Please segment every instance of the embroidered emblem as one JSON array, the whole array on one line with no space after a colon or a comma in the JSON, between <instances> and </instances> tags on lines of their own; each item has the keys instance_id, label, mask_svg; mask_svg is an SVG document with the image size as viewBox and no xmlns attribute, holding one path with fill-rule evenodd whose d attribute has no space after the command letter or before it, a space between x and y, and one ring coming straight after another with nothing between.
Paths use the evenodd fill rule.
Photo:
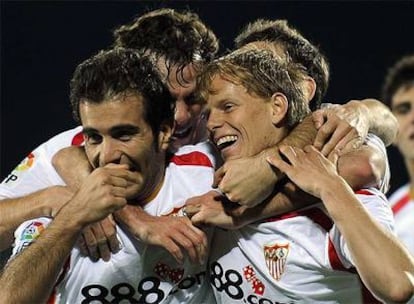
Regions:
<instances>
[{"instance_id":1,"label":"embroidered emblem","mask_svg":"<svg viewBox=\"0 0 414 304\"><path fill-rule=\"evenodd\" d=\"M184 273L184 269L180 268L172 268L168 265L161 262L160 262L155 266L154 271L159 277L165 280L168 280L176 284L180 282L183 277Z\"/></svg>"},{"instance_id":2,"label":"embroidered emblem","mask_svg":"<svg viewBox=\"0 0 414 304\"><path fill-rule=\"evenodd\" d=\"M259 295L263 295L264 293L265 287L263 283L256 277L256 274L252 266L250 265L247 266L243 268L243 273L244 277L247 281L251 283L253 291L257 294Z\"/></svg>"},{"instance_id":3,"label":"embroidered emblem","mask_svg":"<svg viewBox=\"0 0 414 304\"><path fill-rule=\"evenodd\" d=\"M289 243L282 244L276 243L275 244L265 245L264 248L264 255L266 263L270 274L274 279L278 281L281 277L284 272L288 254L289 254L290 247Z\"/></svg>"}]
</instances>

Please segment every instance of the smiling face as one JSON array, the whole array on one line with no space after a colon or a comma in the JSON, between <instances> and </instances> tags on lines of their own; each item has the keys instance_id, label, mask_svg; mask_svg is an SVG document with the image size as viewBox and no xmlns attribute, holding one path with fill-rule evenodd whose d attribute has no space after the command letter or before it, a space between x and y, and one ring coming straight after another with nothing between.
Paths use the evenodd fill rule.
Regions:
<instances>
[{"instance_id":1,"label":"smiling face","mask_svg":"<svg viewBox=\"0 0 414 304\"><path fill-rule=\"evenodd\" d=\"M164 126L158 135L158 144L150 126L145 120L143 100L141 96L134 94L124 95L120 94L100 103L90 103L84 100L79 105L80 115L83 127L83 131L85 138L85 148L88 159L94 168L101 167L111 163L120 164L128 164L131 171L142 176L144 193L137 188L136 197L145 197L152 192L160 182L164 172L165 154L168 144L168 140L171 130L168 126Z\"/></svg>"},{"instance_id":2,"label":"smiling face","mask_svg":"<svg viewBox=\"0 0 414 304\"><path fill-rule=\"evenodd\" d=\"M163 75L168 75L166 82L168 88L175 101L175 112L174 116L175 124L174 133L172 139L171 146L172 150L176 150L182 146L190 144L196 144L206 139L207 137L205 122L200 115L204 107L204 103L197 102L194 97L194 92L196 84L197 69L191 64L185 66L181 71L175 66L171 66L167 69L165 61L161 59L158 63L158 67Z\"/></svg>"},{"instance_id":3,"label":"smiling face","mask_svg":"<svg viewBox=\"0 0 414 304\"><path fill-rule=\"evenodd\" d=\"M235 159L254 155L266 148L274 145L287 135L288 128L276 126L283 120L287 110L287 103L280 95L266 99L247 92L246 88L216 74L211 82L210 89L211 93L208 97L207 105L208 111L208 116L207 127L210 132L211 139L220 151L224 160Z\"/></svg>"},{"instance_id":4,"label":"smiling face","mask_svg":"<svg viewBox=\"0 0 414 304\"><path fill-rule=\"evenodd\" d=\"M393 95L391 103L391 108L393 113L396 117L399 123L399 131L397 139L397 144L399 149L406 159L414 159L414 86L412 85L410 86L404 86L397 90L395 94Z\"/></svg>"}]
</instances>

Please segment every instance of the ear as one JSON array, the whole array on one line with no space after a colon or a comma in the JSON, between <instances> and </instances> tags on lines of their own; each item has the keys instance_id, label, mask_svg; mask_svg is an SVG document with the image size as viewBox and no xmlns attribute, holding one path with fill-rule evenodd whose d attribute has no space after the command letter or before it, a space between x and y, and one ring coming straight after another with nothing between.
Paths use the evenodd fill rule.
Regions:
<instances>
[{"instance_id":1,"label":"ear","mask_svg":"<svg viewBox=\"0 0 414 304\"><path fill-rule=\"evenodd\" d=\"M158 137L158 146L161 151L164 151L168 149L169 147L171 137L173 133L173 128L170 124L166 123L163 123L160 129Z\"/></svg>"},{"instance_id":2,"label":"ear","mask_svg":"<svg viewBox=\"0 0 414 304\"><path fill-rule=\"evenodd\" d=\"M304 90L306 99L308 103L312 100L315 94L316 90L316 84L315 80L311 77L307 76L304 81Z\"/></svg>"},{"instance_id":3,"label":"ear","mask_svg":"<svg viewBox=\"0 0 414 304\"><path fill-rule=\"evenodd\" d=\"M285 95L279 92L277 92L272 95L270 103L272 119L272 123L275 125L279 125L285 118L287 115L288 110L289 106L288 101Z\"/></svg>"}]
</instances>

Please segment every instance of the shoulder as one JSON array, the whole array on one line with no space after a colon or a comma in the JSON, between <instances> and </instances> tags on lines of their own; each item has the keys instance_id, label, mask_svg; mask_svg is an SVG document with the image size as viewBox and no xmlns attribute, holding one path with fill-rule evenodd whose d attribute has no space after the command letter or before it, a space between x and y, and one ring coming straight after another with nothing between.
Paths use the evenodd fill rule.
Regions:
<instances>
[{"instance_id":1,"label":"shoulder","mask_svg":"<svg viewBox=\"0 0 414 304\"><path fill-rule=\"evenodd\" d=\"M206 167L215 168L216 160L214 153L213 147L207 142L203 142L195 145L187 145L182 147L173 155L171 157L169 162L178 166L201 166Z\"/></svg>"}]
</instances>

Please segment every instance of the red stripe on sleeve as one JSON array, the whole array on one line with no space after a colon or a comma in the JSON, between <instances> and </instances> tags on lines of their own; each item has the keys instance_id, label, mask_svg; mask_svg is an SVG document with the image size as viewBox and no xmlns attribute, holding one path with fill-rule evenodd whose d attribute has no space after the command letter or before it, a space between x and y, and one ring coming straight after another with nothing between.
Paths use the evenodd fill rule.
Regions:
<instances>
[{"instance_id":1,"label":"red stripe on sleeve","mask_svg":"<svg viewBox=\"0 0 414 304\"><path fill-rule=\"evenodd\" d=\"M408 194L407 194L401 198L397 203L392 206L392 210L394 214L398 213L410 200L410 198Z\"/></svg>"},{"instance_id":2,"label":"red stripe on sleeve","mask_svg":"<svg viewBox=\"0 0 414 304\"><path fill-rule=\"evenodd\" d=\"M72 140L71 145L77 146L81 146L79 145L83 144L84 140L84 136L83 136L82 132L77 133L75 136L74 136Z\"/></svg>"},{"instance_id":3,"label":"red stripe on sleeve","mask_svg":"<svg viewBox=\"0 0 414 304\"><path fill-rule=\"evenodd\" d=\"M332 269L337 270L345 271L349 271L350 270L346 269L340 260L335 248L330 238L329 237L328 251L329 261L331 265Z\"/></svg>"},{"instance_id":4,"label":"red stripe on sleeve","mask_svg":"<svg viewBox=\"0 0 414 304\"><path fill-rule=\"evenodd\" d=\"M363 190L359 190L355 192L356 194L369 195L375 195L375 194L368 190L361 189Z\"/></svg>"},{"instance_id":5,"label":"red stripe on sleeve","mask_svg":"<svg viewBox=\"0 0 414 304\"><path fill-rule=\"evenodd\" d=\"M187 154L177 155L173 156L170 161L171 162L177 165L185 165L204 166L213 168L213 166L209 158L203 153L196 151Z\"/></svg>"}]
</instances>

